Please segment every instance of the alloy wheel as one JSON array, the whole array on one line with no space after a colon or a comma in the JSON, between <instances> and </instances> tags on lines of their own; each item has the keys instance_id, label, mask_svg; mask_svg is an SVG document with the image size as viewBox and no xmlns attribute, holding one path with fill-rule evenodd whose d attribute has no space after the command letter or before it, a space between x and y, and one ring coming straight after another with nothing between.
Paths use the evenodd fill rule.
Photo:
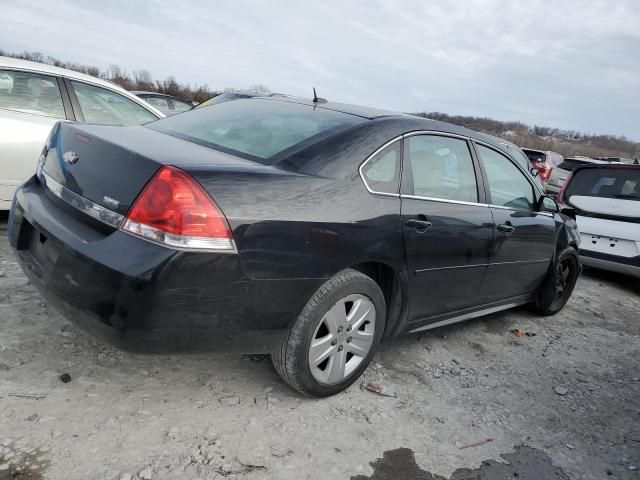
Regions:
<instances>
[{"instance_id":1,"label":"alloy wheel","mask_svg":"<svg viewBox=\"0 0 640 480\"><path fill-rule=\"evenodd\" d=\"M368 297L358 294L353 294L345 297L334 304L323 316L314 332L309 350L308 359L310 369L315 380L322 384L329 385L338 383L348 377L369 354L374 341L376 313L374 304Z\"/></svg>"}]
</instances>

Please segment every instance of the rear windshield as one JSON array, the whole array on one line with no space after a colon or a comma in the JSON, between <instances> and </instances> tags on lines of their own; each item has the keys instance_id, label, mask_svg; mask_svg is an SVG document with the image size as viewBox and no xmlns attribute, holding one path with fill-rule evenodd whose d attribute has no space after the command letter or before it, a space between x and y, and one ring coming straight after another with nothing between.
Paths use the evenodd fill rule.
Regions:
<instances>
[{"instance_id":1,"label":"rear windshield","mask_svg":"<svg viewBox=\"0 0 640 480\"><path fill-rule=\"evenodd\" d=\"M366 121L361 117L316 107L294 103L256 98L234 100L187 112L183 114L159 120L146 125L150 128L194 142L211 148L258 161L264 164L273 164L294 150Z\"/></svg>"},{"instance_id":2,"label":"rear windshield","mask_svg":"<svg viewBox=\"0 0 640 480\"><path fill-rule=\"evenodd\" d=\"M596 168L575 171L570 183L567 187L565 194L568 199L575 195L608 198L612 198L632 200L640 200L640 168Z\"/></svg>"}]
</instances>

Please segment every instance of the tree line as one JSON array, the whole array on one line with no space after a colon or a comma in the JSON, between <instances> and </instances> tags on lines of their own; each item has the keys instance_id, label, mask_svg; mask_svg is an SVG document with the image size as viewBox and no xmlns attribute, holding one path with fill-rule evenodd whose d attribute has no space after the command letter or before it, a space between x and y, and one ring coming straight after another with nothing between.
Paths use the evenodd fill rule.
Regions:
<instances>
[{"instance_id":1,"label":"tree line","mask_svg":"<svg viewBox=\"0 0 640 480\"><path fill-rule=\"evenodd\" d=\"M596 156L609 156L633 158L640 158L640 143L632 141L623 136L587 134L573 130L565 130L541 126L530 126L518 121L505 122L483 117L451 115L439 112L421 112L414 115L451 123L504 138L520 146L544 150L553 150L566 157L575 155ZM135 70L129 73L114 63L106 70L73 62L63 61L51 56L46 56L38 52L11 53L0 49L0 55L43 63L80 72L113 82L128 90L140 90L162 93L197 102L202 102L232 88L226 88L221 91L212 89L206 84L194 85L178 82L172 75L163 80L154 79L148 70ZM268 86L257 84L246 89L270 94Z\"/></svg>"},{"instance_id":2,"label":"tree line","mask_svg":"<svg viewBox=\"0 0 640 480\"><path fill-rule=\"evenodd\" d=\"M439 112L422 112L414 114L422 117L446 122L462 126L496 136L512 142L522 147L544 150L556 151L566 157L581 155L592 157L621 157L634 159L640 157L640 143L632 141L624 136L620 136L597 134L590 134L576 131L540 126L529 126L521 122L513 121L500 121L483 117L451 115Z\"/></svg>"},{"instance_id":3,"label":"tree line","mask_svg":"<svg viewBox=\"0 0 640 480\"><path fill-rule=\"evenodd\" d=\"M161 93L197 102L202 102L215 96L222 92L209 88L208 84L195 85L179 83L172 75L163 80L154 79L148 69L136 70L131 73L127 72L117 65L110 65L107 70L102 70L98 67L85 65L73 62L63 61L51 56L46 56L38 52L11 53L0 49L0 55L42 63L71 70L90 75L113 82L128 90L137 90Z\"/></svg>"}]
</instances>

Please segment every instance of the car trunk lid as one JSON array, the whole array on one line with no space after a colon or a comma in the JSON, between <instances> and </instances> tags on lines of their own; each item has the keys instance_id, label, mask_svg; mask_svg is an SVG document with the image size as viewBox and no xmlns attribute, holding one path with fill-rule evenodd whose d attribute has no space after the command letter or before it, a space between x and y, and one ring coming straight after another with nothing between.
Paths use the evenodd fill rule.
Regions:
<instances>
[{"instance_id":1,"label":"car trunk lid","mask_svg":"<svg viewBox=\"0 0 640 480\"><path fill-rule=\"evenodd\" d=\"M64 200L79 209L85 199L101 208L124 216L146 184L163 165L196 168L200 165L219 165L250 166L253 162L220 152L141 126L112 126L82 125L64 122L54 126L41 166L45 176L53 180L49 188L71 191Z\"/></svg>"}]
</instances>

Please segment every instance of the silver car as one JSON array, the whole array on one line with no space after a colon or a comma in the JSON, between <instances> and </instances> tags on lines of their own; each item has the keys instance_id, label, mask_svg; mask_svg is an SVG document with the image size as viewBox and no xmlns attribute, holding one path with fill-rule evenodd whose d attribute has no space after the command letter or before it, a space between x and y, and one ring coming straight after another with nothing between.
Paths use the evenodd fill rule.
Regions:
<instances>
[{"instance_id":1,"label":"silver car","mask_svg":"<svg viewBox=\"0 0 640 480\"><path fill-rule=\"evenodd\" d=\"M59 120L106 124L142 124L164 117L162 113L144 101L115 84L95 77L48 65L0 56L0 210L9 210L16 187L35 172L39 155L53 124Z\"/></svg>"}]
</instances>

